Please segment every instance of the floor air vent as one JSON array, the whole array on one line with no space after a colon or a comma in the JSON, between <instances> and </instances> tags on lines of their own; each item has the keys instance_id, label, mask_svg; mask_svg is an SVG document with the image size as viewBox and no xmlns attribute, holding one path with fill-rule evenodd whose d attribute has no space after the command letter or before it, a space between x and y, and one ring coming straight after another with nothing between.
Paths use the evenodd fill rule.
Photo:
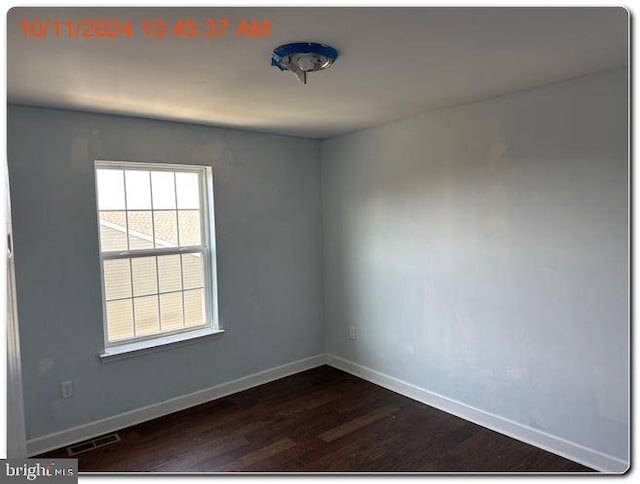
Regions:
<instances>
[{"instance_id":1,"label":"floor air vent","mask_svg":"<svg viewBox=\"0 0 640 484\"><path fill-rule=\"evenodd\" d=\"M101 447L115 443L120 441L120 436L116 433L113 433L93 439L89 440L67 447L67 452L69 456L73 456Z\"/></svg>"}]
</instances>

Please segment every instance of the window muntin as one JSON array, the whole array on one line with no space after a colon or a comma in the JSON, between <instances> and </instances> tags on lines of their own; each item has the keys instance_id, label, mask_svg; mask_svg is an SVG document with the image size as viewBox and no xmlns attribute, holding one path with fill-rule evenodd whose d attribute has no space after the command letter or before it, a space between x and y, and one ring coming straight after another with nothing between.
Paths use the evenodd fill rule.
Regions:
<instances>
[{"instance_id":1,"label":"window muntin","mask_svg":"<svg viewBox=\"0 0 640 484\"><path fill-rule=\"evenodd\" d=\"M212 271L209 227L210 169L198 166L96 161L96 180L106 346L146 339L213 326L213 304Z\"/></svg>"}]
</instances>

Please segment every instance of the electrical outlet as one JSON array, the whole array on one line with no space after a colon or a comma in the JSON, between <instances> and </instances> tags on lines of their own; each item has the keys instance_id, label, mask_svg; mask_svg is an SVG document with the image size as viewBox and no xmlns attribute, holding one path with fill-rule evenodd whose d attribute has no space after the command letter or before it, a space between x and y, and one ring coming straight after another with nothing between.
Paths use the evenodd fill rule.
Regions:
<instances>
[{"instance_id":1,"label":"electrical outlet","mask_svg":"<svg viewBox=\"0 0 640 484\"><path fill-rule=\"evenodd\" d=\"M61 395L63 399L67 399L72 397L73 395L73 382L71 381L66 381L61 383Z\"/></svg>"},{"instance_id":2,"label":"electrical outlet","mask_svg":"<svg viewBox=\"0 0 640 484\"><path fill-rule=\"evenodd\" d=\"M356 327L354 326L349 326L348 329L348 335L349 339L355 341L356 339Z\"/></svg>"}]
</instances>

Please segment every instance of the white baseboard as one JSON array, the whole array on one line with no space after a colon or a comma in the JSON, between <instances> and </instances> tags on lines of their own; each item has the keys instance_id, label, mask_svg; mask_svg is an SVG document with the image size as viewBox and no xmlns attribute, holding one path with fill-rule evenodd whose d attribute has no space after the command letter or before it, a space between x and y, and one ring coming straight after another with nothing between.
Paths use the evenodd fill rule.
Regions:
<instances>
[{"instance_id":1,"label":"white baseboard","mask_svg":"<svg viewBox=\"0 0 640 484\"><path fill-rule=\"evenodd\" d=\"M256 373L192 393L58 432L27 440L27 454L31 456L76 443L210 401L313 368L326 364L347 372L400 394L495 431L559 455L597 470L610 473L625 473L630 466L627 462L598 451L456 401L417 386L355 363L330 354L320 354Z\"/></svg>"},{"instance_id":2,"label":"white baseboard","mask_svg":"<svg viewBox=\"0 0 640 484\"><path fill-rule=\"evenodd\" d=\"M625 473L629 468L629 464L625 461L584 446L510 420L451 399L409 383L328 353L325 358L327 364L405 396L513 438L543 449L602 472L613 473Z\"/></svg>"},{"instance_id":3,"label":"white baseboard","mask_svg":"<svg viewBox=\"0 0 640 484\"><path fill-rule=\"evenodd\" d=\"M241 378L192 393L92 422L58 432L27 440L27 454L31 456L62 447L146 421L232 394L288 376L325 364L327 359L323 353L315 356L299 360L249 375Z\"/></svg>"}]
</instances>

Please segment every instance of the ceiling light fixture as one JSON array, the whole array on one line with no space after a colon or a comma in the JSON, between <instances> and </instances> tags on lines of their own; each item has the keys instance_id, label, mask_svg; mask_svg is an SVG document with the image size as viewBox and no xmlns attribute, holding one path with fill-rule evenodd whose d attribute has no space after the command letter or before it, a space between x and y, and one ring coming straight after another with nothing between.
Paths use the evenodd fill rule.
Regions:
<instances>
[{"instance_id":1,"label":"ceiling light fixture","mask_svg":"<svg viewBox=\"0 0 640 484\"><path fill-rule=\"evenodd\" d=\"M331 66L338 56L337 50L329 46L323 44L307 42L299 42L295 43L285 44L275 48L271 56L271 65L277 67L282 71L290 71L294 73L299 80L305 84L307 83L307 73L326 69Z\"/></svg>"}]
</instances>

